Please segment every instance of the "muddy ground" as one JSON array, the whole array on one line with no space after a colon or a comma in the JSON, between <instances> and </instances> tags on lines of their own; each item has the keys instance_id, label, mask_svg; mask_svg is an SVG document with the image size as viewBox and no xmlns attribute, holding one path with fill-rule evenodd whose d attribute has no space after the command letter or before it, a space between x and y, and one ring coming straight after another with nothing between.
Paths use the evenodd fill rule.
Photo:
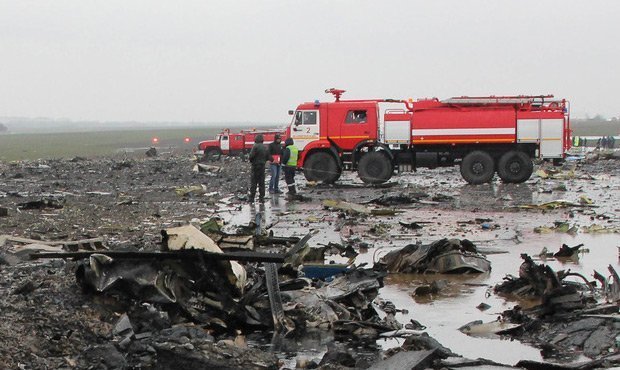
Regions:
<instances>
[{"instance_id":1,"label":"muddy ground","mask_svg":"<svg viewBox=\"0 0 620 370\"><path fill-rule=\"evenodd\" d=\"M262 205L244 202L249 179L249 164L239 158L224 158L208 164L218 166L220 171L194 172L195 161L188 155L162 154L156 157L118 157L0 163L0 206L6 209L7 216L0 215L0 234L45 241L100 238L112 250L160 250L162 229L221 216L228 231L252 221L257 213L263 213L263 223L278 236L301 236L314 229L319 231L309 242L316 247L330 242L350 244L360 253L354 263L371 265L387 252L414 243L429 243L442 238L466 238L474 242L493 264L491 273L460 276L448 275L389 274L379 297L407 310L395 315L402 324L415 320L426 326L426 333L454 352L469 358L484 358L511 366L523 359L564 363L588 359L579 348L547 354L534 337L467 336L457 329L474 320L490 321L517 304L526 307L534 303L496 295L491 290L507 274L517 275L521 263L520 254L525 252L556 270L568 269L591 277L593 270L606 272L609 264L618 269L620 160L569 161L558 173L540 171L524 184L504 184L499 181L477 187L465 184L456 167L400 174L382 187L365 186L352 174L345 174L337 185L309 184L298 174L299 189L310 200L288 202L284 196L271 197ZM4 298L0 303L0 362L3 368L86 368L96 362L100 368L147 368L153 365L156 352L159 369L173 364L177 351L202 351L204 359L222 357L219 363L190 362L186 365L246 367L250 364L276 364L287 368L313 360L318 362L335 340L328 334L314 335L277 345L247 333L248 340L236 338L215 338L198 330L178 334L167 318L153 318L153 327L162 329L153 333L147 344L120 348L113 331L123 313L136 308L133 304L104 296L81 293L74 279L75 262L62 260L18 261L7 251L16 243L1 239L0 290ZM324 206L323 200L343 200L375 208L396 210L395 214L381 216L348 212ZM584 243L581 253L570 259L538 258L542 248L555 253L563 243L571 246ZM435 295L413 296L415 289L434 280L447 280L447 286ZM403 339L378 340L377 345L384 350L403 344ZM374 348L355 347L357 351L379 360L384 354ZM557 221L568 223L570 232L553 228ZM399 223L418 223L419 228L404 227ZM618 347L604 348L605 353L615 353ZM346 262L344 257L329 257L336 262ZM489 306L485 311L477 308L482 302ZM145 304L142 312L134 315L149 315ZM248 345L253 350L238 350Z\"/></svg>"}]
</instances>

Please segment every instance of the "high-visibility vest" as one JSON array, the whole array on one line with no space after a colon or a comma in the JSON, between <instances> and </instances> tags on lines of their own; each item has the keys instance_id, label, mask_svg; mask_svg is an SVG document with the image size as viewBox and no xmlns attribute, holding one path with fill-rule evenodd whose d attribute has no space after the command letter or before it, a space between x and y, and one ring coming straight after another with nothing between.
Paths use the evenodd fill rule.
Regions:
<instances>
[{"instance_id":1,"label":"high-visibility vest","mask_svg":"<svg viewBox=\"0 0 620 370\"><path fill-rule=\"evenodd\" d=\"M297 166L298 156L298 150L294 145L290 145L285 148L289 149L290 155L289 159L285 165L288 166L295 167Z\"/></svg>"}]
</instances>

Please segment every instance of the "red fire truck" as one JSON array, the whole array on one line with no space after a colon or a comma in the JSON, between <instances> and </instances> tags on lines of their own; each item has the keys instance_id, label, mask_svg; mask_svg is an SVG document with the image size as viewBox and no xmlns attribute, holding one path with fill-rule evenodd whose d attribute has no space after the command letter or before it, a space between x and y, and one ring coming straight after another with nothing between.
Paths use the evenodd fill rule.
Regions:
<instances>
[{"instance_id":1,"label":"red fire truck","mask_svg":"<svg viewBox=\"0 0 620 370\"><path fill-rule=\"evenodd\" d=\"M287 130L300 151L298 164L309 181L335 182L344 170L356 170L363 182L370 183L387 182L395 171L414 170L418 167L431 167L460 165L461 176L470 184L479 184L491 181L496 172L504 182L519 183L531 178L534 158L561 160L570 147L569 104L565 99L554 99L552 95L520 96L458 97L442 100L436 98L413 101L388 99L340 100L344 90L330 89L325 91L334 95L336 102L310 102L299 105L295 111L289 111L294 116Z\"/></svg>"},{"instance_id":2,"label":"red fire truck","mask_svg":"<svg viewBox=\"0 0 620 370\"><path fill-rule=\"evenodd\" d=\"M225 129L212 140L203 141L199 143L195 155L206 160L222 155L236 155L248 153L254 144L256 135L262 134L264 138L264 144L272 143L276 134L280 134L284 143L285 136L285 129L242 130L232 134L229 129Z\"/></svg>"}]
</instances>

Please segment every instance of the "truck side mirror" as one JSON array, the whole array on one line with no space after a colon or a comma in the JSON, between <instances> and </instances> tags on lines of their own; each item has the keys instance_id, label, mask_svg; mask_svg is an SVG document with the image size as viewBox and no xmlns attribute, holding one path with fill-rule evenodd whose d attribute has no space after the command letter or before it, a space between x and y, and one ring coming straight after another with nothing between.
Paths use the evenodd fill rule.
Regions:
<instances>
[{"instance_id":1,"label":"truck side mirror","mask_svg":"<svg viewBox=\"0 0 620 370\"><path fill-rule=\"evenodd\" d=\"M294 110L288 110L288 115L293 115L294 114Z\"/></svg>"}]
</instances>

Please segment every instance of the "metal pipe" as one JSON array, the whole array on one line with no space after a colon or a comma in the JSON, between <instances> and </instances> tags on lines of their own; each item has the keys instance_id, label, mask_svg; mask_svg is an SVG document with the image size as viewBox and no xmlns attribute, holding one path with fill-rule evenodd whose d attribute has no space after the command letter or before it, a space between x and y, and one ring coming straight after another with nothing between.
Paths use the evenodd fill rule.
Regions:
<instances>
[{"instance_id":1,"label":"metal pipe","mask_svg":"<svg viewBox=\"0 0 620 370\"><path fill-rule=\"evenodd\" d=\"M235 261L260 262L283 263L285 258L284 254L258 252L229 252L217 253L191 249L189 250L184 250L168 252L136 252L114 251L99 251L77 252L48 252L34 253L30 255L30 259L55 258L67 258L80 259L87 258L95 254L99 254L108 256L112 258L127 259L151 259L164 260L168 259L175 260L190 260L195 259L200 256L204 257L205 259Z\"/></svg>"}]
</instances>

